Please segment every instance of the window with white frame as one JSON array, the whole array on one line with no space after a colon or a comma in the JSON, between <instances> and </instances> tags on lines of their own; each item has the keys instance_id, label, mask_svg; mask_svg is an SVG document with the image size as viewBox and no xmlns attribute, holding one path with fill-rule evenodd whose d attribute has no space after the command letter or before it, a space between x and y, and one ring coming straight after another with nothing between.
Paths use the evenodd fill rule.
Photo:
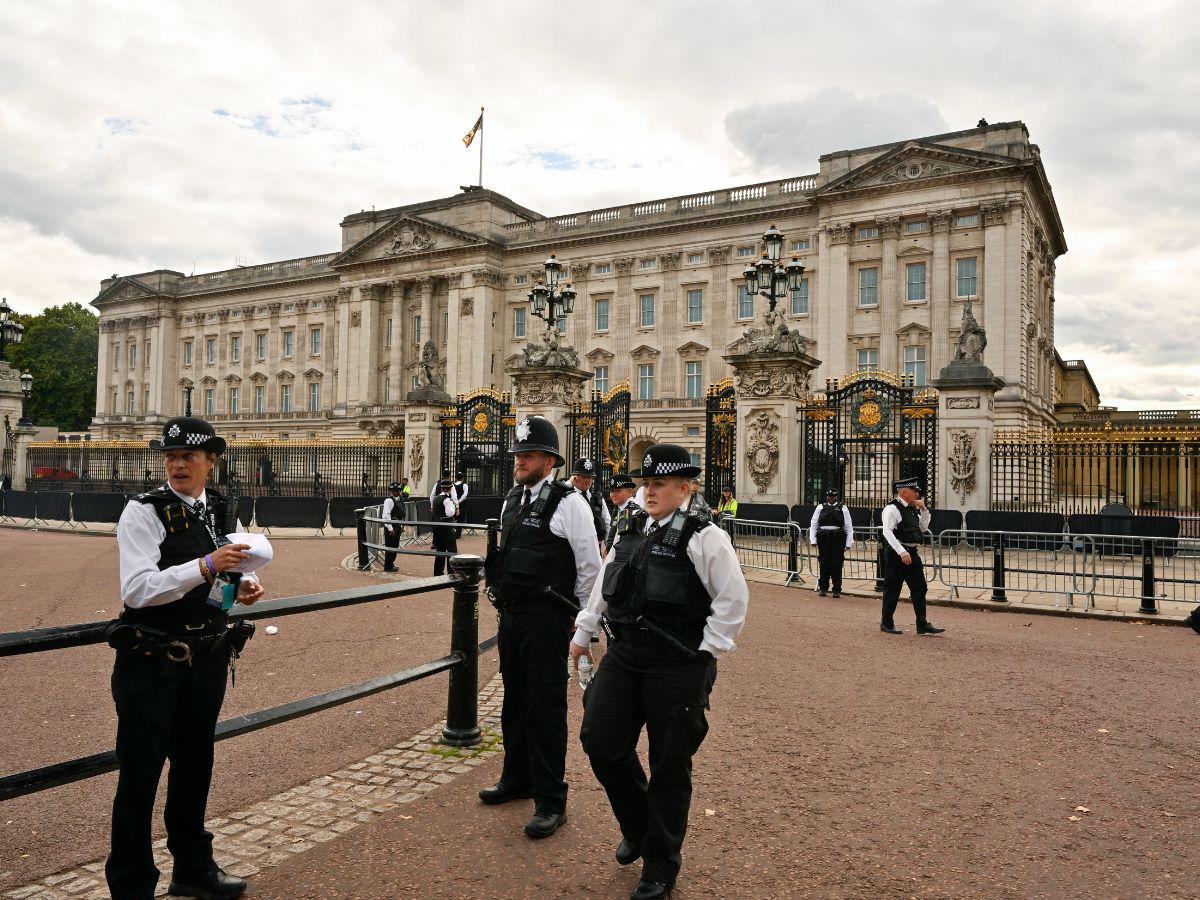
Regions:
<instances>
[{"instance_id":1,"label":"window with white frame","mask_svg":"<svg viewBox=\"0 0 1200 900\"><path fill-rule=\"evenodd\" d=\"M151 342L147 340L144 344L143 353L143 364L145 368L149 368L151 363Z\"/></svg>"},{"instance_id":2,"label":"window with white frame","mask_svg":"<svg viewBox=\"0 0 1200 900\"><path fill-rule=\"evenodd\" d=\"M411 386L413 389L417 389L419 386L419 376L413 374Z\"/></svg>"},{"instance_id":3,"label":"window with white frame","mask_svg":"<svg viewBox=\"0 0 1200 900\"><path fill-rule=\"evenodd\" d=\"M868 482L872 480L874 468L875 455L868 453L859 453L854 456L854 480L857 482Z\"/></svg>"},{"instance_id":4,"label":"window with white frame","mask_svg":"<svg viewBox=\"0 0 1200 900\"><path fill-rule=\"evenodd\" d=\"M237 415L239 411L239 387L230 387L228 393L228 403L229 413L232 415Z\"/></svg>"},{"instance_id":5,"label":"window with white frame","mask_svg":"<svg viewBox=\"0 0 1200 900\"><path fill-rule=\"evenodd\" d=\"M597 366L593 368L594 380L594 390L604 394L609 390L609 366Z\"/></svg>"},{"instance_id":6,"label":"window with white frame","mask_svg":"<svg viewBox=\"0 0 1200 900\"><path fill-rule=\"evenodd\" d=\"M693 466L701 466L701 456L699 450L689 450L690 464Z\"/></svg>"},{"instance_id":7,"label":"window with white frame","mask_svg":"<svg viewBox=\"0 0 1200 900\"><path fill-rule=\"evenodd\" d=\"M256 359L260 361L266 360L267 356L267 333L258 333L255 335L256 347Z\"/></svg>"},{"instance_id":8,"label":"window with white frame","mask_svg":"<svg viewBox=\"0 0 1200 900\"><path fill-rule=\"evenodd\" d=\"M755 254L755 247L751 246L742 246L737 249L737 253L738 257L753 257Z\"/></svg>"},{"instance_id":9,"label":"window with white frame","mask_svg":"<svg viewBox=\"0 0 1200 900\"><path fill-rule=\"evenodd\" d=\"M791 299L792 315L809 315L809 279L806 277L801 279L800 287L798 291L792 293Z\"/></svg>"},{"instance_id":10,"label":"window with white frame","mask_svg":"<svg viewBox=\"0 0 1200 900\"><path fill-rule=\"evenodd\" d=\"M690 399L697 399L703 396L702 389L702 362L687 362L685 368L685 381L686 397Z\"/></svg>"},{"instance_id":11,"label":"window with white frame","mask_svg":"<svg viewBox=\"0 0 1200 900\"><path fill-rule=\"evenodd\" d=\"M978 226L979 222L979 214L966 214L964 215L957 215L955 218L955 227L971 227Z\"/></svg>"},{"instance_id":12,"label":"window with white frame","mask_svg":"<svg viewBox=\"0 0 1200 900\"><path fill-rule=\"evenodd\" d=\"M565 335L567 331L567 316L563 314L556 317L556 326L557 330L560 335Z\"/></svg>"},{"instance_id":13,"label":"window with white frame","mask_svg":"<svg viewBox=\"0 0 1200 900\"><path fill-rule=\"evenodd\" d=\"M796 240L791 243L791 249L793 252L802 251L810 249L810 240L806 239L802 239L800 240Z\"/></svg>"},{"instance_id":14,"label":"window with white frame","mask_svg":"<svg viewBox=\"0 0 1200 900\"><path fill-rule=\"evenodd\" d=\"M688 264L699 264L704 262L704 253L693 252L688 254Z\"/></svg>"},{"instance_id":15,"label":"window with white frame","mask_svg":"<svg viewBox=\"0 0 1200 900\"><path fill-rule=\"evenodd\" d=\"M254 391L254 412L259 415L266 413L265 385L256 385Z\"/></svg>"},{"instance_id":16,"label":"window with white frame","mask_svg":"<svg viewBox=\"0 0 1200 900\"><path fill-rule=\"evenodd\" d=\"M215 365L217 361L217 340L214 336L206 339L206 357L209 365Z\"/></svg>"},{"instance_id":17,"label":"window with white frame","mask_svg":"<svg viewBox=\"0 0 1200 900\"><path fill-rule=\"evenodd\" d=\"M135 405L134 392L130 389L127 393L126 414L130 416L136 415Z\"/></svg>"},{"instance_id":18,"label":"window with white frame","mask_svg":"<svg viewBox=\"0 0 1200 900\"><path fill-rule=\"evenodd\" d=\"M655 323L655 294L644 294L640 296L640 323L641 327L652 327Z\"/></svg>"},{"instance_id":19,"label":"window with white frame","mask_svg":"<svg viewBox=\"0 0 1200 900\"><path fill-rule=\"evenodd\" d=\"M595 273L598 275L604 275L611 274L612 268L611 263L600 263L595 266Z\"/></svg>"},{"instance_id":20,"label":"window with white frame","mask_svg":"<svg viewBox=\"0 0 1200 900\"><path fill-rule=\"evenodd\" d=\"M518 274L515 278L515 284L527 284L529 280L529 276L526 274Z\"/></svg>"},{"instance_id":21,"label":"window with white frame","mask_svg":"<svg viewBox=\"0 0 1200 900\"><path fill-rule=\"evenodd\" d=\"M687 429L688 436L699 436L700 432L700 428L697 426L689 426Z\"/></svg>"},{"instance_id":22,"label":"window with white frame","mask_svg":"<svg viewBox=\"0 0 1200 900\"><path fill-rule=\"evenodd\" d=\"M292 357L294 349L294 330L287 330L283 332L283 355L286 359Z\"/></svg>"},{"instance_id":23,"label":"window with white frame","mask_svg":"<svg viewBox=\"0 0 1200 900\"><path fill-rule=\"evenodd\" d=\"M230 339L230 362L240 362L241 356L241 335L232 335Z\"/></svg>"},{"instance_id":24,"label":"window with white frame","mask_svg":"<svg viewBox=\"0 0 1200 900\"><path fill-rule=\"evenodd\" d=\"M422 319L421 315L414 315L413 320L413 324L414 342L418 345L420 345L422 341Z\"/></svg>"},{"instance_id":25,"label":"window with white frame","mask_svg":"<svg viewBox=\"0 0 1200 900\"><path fill-rule=\"evenodd\" d=\"M978 296L977 257L960 257L956 262L956 296L961 298Z\"/></svg>"},{"instance_id":26,"label":"window with white frame","mask_svg":"<svg viewBox=\"0 0 1200 900\"><path fill-rule=\"evenodd\" d=\"M113 367L114 371L119 371L122 357L121 356L120 343L112 343L112 353Z\"/></svg>"},{"instance_id":27,"label":"window with white frame","mask_svg":"<svg viewBox=\"0 0 1200 900\"><path fill-rule=\"evenodd\" d=\"M927 268L925 262L909 263L906 267L907 302L920 302L927 300L926 287L926 278Z\"/></svg>"},{"instance_id":28,"label":"window with white frame","mask_svg":"<svg viewBox=\"0 0 1200 900\"><path fill-rule=\"evenodd\" d=\"M288 384L281 385L280 404L280 409L282 413L292 413L292 385Z\"/></svg>"},{"instance_id":29,"label":"window with white frame","mask_svg":"<svg viewBox=\"0 0 1200 900\"><path fill-rule=\"evenodd\" d=\"M317 412L320 408L320 382L310 382L308 386L309 396L308 408L310 412Z\"/></svg>"},{"instance_id":30,"label":"window with white frame","mask_svg":"<svg viewBox=\"0 0 1200 900\"><path fill-rule=\"evenodd\" d=\"M657 259L642 259L640 262L640 268L643 270L654 270L657 266Z\"/></svg>"},{"instance_id":31,"label":"window with white frame","mask_svg":"<svg viewBox=\"0 0 1200 900\"><path fill-rule=\"evenodd\" d=\"M906 222L904 227L906 233L922 233L928 231L928 222L923 220L919 221L912 221Z\"/></svg>"},{"instance_id":32,"label":"window with white frame","mask_svg":"<svg viewBox=\"0 0 1200 900\"><path fill-rule=\"evenodd\" d=\"M595 330L598 332L607 332L609 329L609 300L606 298L596 300L594 305L595 319Z\"/></svg>"},{"instance_id":33,"label":"window with white frame","mask_svg":"<svg viewBox=\"0 0 1200 900\"><path fill-rule=\"evenodd\" d=\"M211 416L215 414L215 389L209 388L204 391L205 407L205 414Z\"/></svg>"},{"instance_id":34,"label":"window with white frame","mask_svg":"<svg viewBox=\"0 0 1200 900\"><path fill-rule=\"evenodd\" d=\"M753 317L754 313L754 299L755 295L749 293L746 288L745 284L738 284L738 310L737 315L739 319L748 319Z\"/></svg>"},{"instance_id":35,"label":"window with white frame","mask_svg":"<svg viewBox=\"0 0 1200 900\"><path fill-rule=\"evenodd\" d=\"M130 343L127 348L128 352L128 366L131 370L137 367L137 345L134 343Z\"/></svg>"},{"instance_id":36,"label":"window with white frame","mask_svg":"<svg viewBox=\"0 0 1200 900\"><path fill-rule=\"evenodd\" d=\"M640 364L638 367L638 400L650 400L654 399L654 386L655 368L653 363L648 364Z\"/></svg>"},{"instance_id":37,"label":"window with white frame","mask_svg":"<svg viewBox=\"0 0 1200 900\"><path fill-rule=\"evenodd\" d=\"M526 310L523 308L516 308L514 311L514 337L523 339L526 335Z\"/></svg>"},{"instance_id":38,"label":"window with white frame","mask_svg":"<svg viewBox=\"0 0 1200 900\"><path fill-rule=\"evenodd\" d=\"M385 347L391 347L393 339L393 319L390 317L386 319L385 338Z\"/></svg>"},{"instance_id":39,"label":"window with white frame","mask_svg":"<svg viewBox=\"0 0 1200 900\"><path fill-rule=\"evenodd\" d=\"M878 349L859 349L856 355L857 367L861 370L874 370L878 368Z\"/></svg>"},{"instance_id":40,"label":"window with white frame","mask_svg":"<svg viewBox=\"0 0 1200 900\"><path fill-rule=\"evenodd\" d=\"M878 305L878 268L873 267L859 269L859 307L874 307Z\"/></svg>"},{"instance_id":41,"label":"window with white frame","mask_svg":"<svg viewBox=\"0 0 1200 900\"><path fill-rule=\"evenodd\" d=\"M872 239L880 237L880 230L878 227L868 226L866 227L860 227L858 233L859 239Z\"/></svg>"},{"instance_id":42,"label":"window with white frame","mask_svg":"<svg viewBox=\"0 0 1200 900\"><path fill-rule=\"evenodd\" d=\"M319 327L310 328L310 354L317 357L321 354L322 334L322 329Z\"/></svg>"},{"instance_id":43,"label":"window with white frame","mask_svg":"<svg viewBox=\"0 0 1200 900\"><path fill-rule=\"evenodd\" d=\"M193 360L193 340L187 340L183 342L183 349L184 365L192 366Z\"/></svg>"},{"instance_id":44,"label":"window with white frame","mask_svg":"<svg viewBox=\"0 0 1200 900\"><path fill-rule=\"evenodd\" d=\"M687 303L688 315L687 322L693 324L703 322L703 289L699 288L693 288L687 290Z\"/></svg>"},{"instance_id":45,"label":"window with white frame","mask_svg":"<svg viewBox=\"0 0 1200 900\"><path fill-rule=\"evenodd\" d=\"M915 386L924 386L926 382L926 350L924 346L904 347L904 372L906 376L911 376Z\"/></svg>"}]
</instances>

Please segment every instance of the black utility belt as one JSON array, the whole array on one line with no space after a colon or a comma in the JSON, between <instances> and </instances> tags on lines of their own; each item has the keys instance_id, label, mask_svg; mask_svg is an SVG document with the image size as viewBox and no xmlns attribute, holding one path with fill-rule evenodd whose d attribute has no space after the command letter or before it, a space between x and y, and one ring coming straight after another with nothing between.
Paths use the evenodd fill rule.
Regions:
<instances>
[{"instance_id":1,"label":"black utility belt","mask_svg":"<svg viewBox=\"0 0 1200 900\"><path fill-rule=\"evenodd\" d=\"M501 599L499 607L503 612L512 614L516 613L537 612L559 612L565 615L570 615L564 608L556 603L537 597L530 599L519 599L513 600Z\"/></svg>"},{"instance_id":2,"label":"black utility belt","mask_svg":"<svg viewBox=\"0 0 1200 900\"><path fill-rule=\"evenodd\" d=\"M182 630L175 629L167 630L117 618L107 627L106 636L109 645L119 652L139 653L163 658L176 663L190 663L193 658L214 652L227 644L235 657L239 655L256 628L250 621L229 622L218 620L183 625Z\"/></svg>"},{"instance_id":3,"label":"black utility belt","mask_svg":"<svg viewBox=\"0 0 1200 900\"><path fill-rule=\"evenodd\" d=\"M620 642L625 641L633 645L641 646L662 645L663 639L646 628L638 625L624 624L609 620L609 626L614 640ZM703 625L697 627L677 626L663 626L662 630L687 647L698 647L703 639Z\"/></svg>"}]
</instances>

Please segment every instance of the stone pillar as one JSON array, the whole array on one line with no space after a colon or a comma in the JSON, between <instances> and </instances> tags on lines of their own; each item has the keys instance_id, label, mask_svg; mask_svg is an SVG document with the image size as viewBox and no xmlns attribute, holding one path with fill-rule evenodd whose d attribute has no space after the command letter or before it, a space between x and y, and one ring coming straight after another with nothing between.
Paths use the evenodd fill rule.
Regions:
<instances>
[{"instance_id":1,"label":"stone pillar","mask_svg":"<svg viewBox=\"0 0 1200 900\"><path fill-rule=\"evenodd\" d=\"M593 374L577 368L557 365L526 365L522 364L506 368L513 385L513 402L518 419L531 415L540 415L550 420L558 432L560 452L565 458L570 456L567 430L569 410L576 404L583 402L587 396L584 387Z\"/></svg>"},{"instance_id":2,"label":"stone pillar","mask_svg":"<svg viewBox=\"0 0 1200 900\"><path fill-rule=\"evenodd\" d=\"M417 342L418 353L425 342L434 340L433 315L433 302L434 284L432 278L423 278L418 281L420 298L421 333Z\"/></svg>"},{"instance_id":3,"label":"stone pillar","mask_svg":"<svg viewBox=\"0 0 1200 900\"><path fill-rule=\"evenodd\" d=\"M939 390L937 506L944 509L959 509L964 515L971 510L987 510L991 502L991 449L995 430L994 395L1005 383L979 360L956 359L942 369L937 380L931 383Z\"/></svg>"},{"instance_id":4,"label":"stone pillar","mask_svg":"<svg viewBox=\"0 0 1200 900\"><path fill-rule=\"evenodd\" d=\"M1189 455L1184 445L1180 447L1177 468L1176 507L1181 510L1188 510L1191 504L1191 475L1189 467Z\"/></svg>"},{"instance_id":5,"label":"stone pillar","mask_svg":"<svg viewBox=\"0 0 1200 900\"><path fill-rule=\"evenodd\" d=\"M107 405L108 393L110 389L111 363L109 359L111 323L107 320L101 320L98 324L99 336L96 388L96 402L95 419L103 418L108 414ZM2 378L5 364L0 363L0 378ZM4 387L0 386L0 395Z\"/></svg>"},{"instance_id":6,"label":"stone pillar","mask_svg":"<svg viewBox=\"0 0 1200 900\"><path fill-rule=\"evenodd\" d=\"M404 301L405 281L393 281L390 285L390 314L393 323L391 344L388 354L388 375L391 387L391 404L399 403L404 394L405 371L403 364L403 349L406 332L404 326Z\"/></svg>"},{"instance_id":7,"label":"stone pillar","mask_svg":"<svg viewBox=\"0 0 1200 900\"><path fill-rule=\"evenodd\" d=\"M705 315L706 331L712 335L712 346L716 348L725 347L733 338L728 331L736 319L736 314L731 307L731 288L733 284L729 271L733 245L723 245L707 248L710 265L710 277ZM708 383L714 383L726 374L718 371L719 352L713 348L705 359L705 373Z\"/></svg>"},{"instance_id":8,"label":"stone pillar","mask_svg":"<svg viewBox=\"0 0 1200 900\"><path fill-rule=\"evenodd\" d=\"M930 361L930 372L939 372L951 360L950 343L950 308L951 280L949 250L949 236L952 213L948 210L938 210L930 214L929 221L933 243L930 302L931 328Z\"/></svg>"},{"instance_id":9,"label":"stone pillar","mask_svg":"<svg viewBox=\"0 0 1200 900\"><path fill-rule=\"evenodd\" d=\"M28 468L28 454L29 446L36 436L37 429L33 427L14 426L12 430L15 440L12 480L12 486L14 490L25 490L27 486Z\"/></svg>"},{"instance_id":10,"label":"stone pillar","mask_svg":"<svg viewBox=\"0 0 1200 900\"><path fill-rule=\"evenodd\" d=\"M825 377L840 378L853 368L848 361L848 346L846 336L850 331L854 305L851 297L849 259L849 244L852 228L849 223L829 224L821 237L828 245L828 264L821 258L819 265L818 351L823 359ZM823 245L821 252L824 257L827 249Z\"/></svg>"},{"instance_id":11,"label":"stone pillar","mask_svg":"<svg viewBox=\"0 0 1200 900\"><path fill-rule=\"evenodd\" d=\"M333 408L334 415L343 416L347 415L351 371L354 365L350 341L350 322L351 314L350 303L351 289L347 287L340 287L337 292L336 316L337 320L337 345L336 359L331 367L327 362L326 374L330 378L336 371L336 385Z\"/></svg>"},{"instance_id":12,"label":"stone pillar","mask_svg":"<svg viewBox=\"0 0 1200 900\"><path fill-rule=\"evenodd\" d=\"M1007 203L985 204L981 211L984 233L982 285L980 292L982 307L981 324L991 334L1000 335L1007 352L1006 358L996 360L998 375L1009 385L1000 399L1020 399L1020 357L1015 351L1021 344L1021 299L1019 289L1009 291L1007 230Z\"/></svg>"},{"instance_id":13,"label":"stone pillar","mask_svg":"<svg viewBox=\"0 0 1200 900\"><path fill-rule=\"evenodd\" d=\"M745 351L725 355L724 359L733 367L737 398L737 437L736 481L739 499L745 502L794 504L801 501L803 442L800 410L807 398L812 371L820 365L820 361L802 352L790 351L775 352Z\"/></svg>"},{"instance_id":14,"label":"stone pillar","mask_svg":"<svg viewBox=\"0 0 1200 900\"><path fill-rule=\"evenodd\" d=\"M882 238L882 254L879 299L880 311L879 364L882 371L895 373L899 371L898 361L897 338L899 299L897 277L897 243L899 223L898 218L878 218L877 222Z\"/></svg>"}]
</instances>

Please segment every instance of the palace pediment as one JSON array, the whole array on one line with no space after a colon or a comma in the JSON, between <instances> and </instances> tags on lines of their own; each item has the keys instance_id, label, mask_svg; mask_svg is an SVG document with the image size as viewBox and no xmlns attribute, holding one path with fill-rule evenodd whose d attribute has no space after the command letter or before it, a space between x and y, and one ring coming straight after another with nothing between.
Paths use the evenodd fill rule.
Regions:
<instances>
[{"instance_id":1,"label":"palace pediment","mask_svg":"<svg viewBox=\"0 0 1200 900\"><path fill-rule=\"evenodd\" d=\"M929 335L932 333L929 327L916 322L911 322L895 331L896 335L902 337L910 334Z\"/></svg>"},{"instance_id":2,"label":"palace pediment","mask_svg":"<svg viewBox=\"0 0 1200 900\"><path fill-rule=\"evenodd\" d=\"M413 215L403 215L389 222L365 237L333 259L329 265L336 268L369 262L376 262L434 253L487 246L489 242L475 235Z\"/></svg>"},{"instance_id":3,"label":"palace pediment","mask_svg":"<svg viewBox=\"0 0 1200 900\"><path fill-rule=\"evenodd\" d=\"M1000 155L919 141L909 141L832 181L816 192L821 195L880 188L900 188L946 178L959 178L966 175L1018 167L1022 161Z\"/></svg>"},{"instance_id":4,"label":"palace pediment","mask_svg":"<svg viewBox=\"0 0 1200 900\"><path fill-rule=\"evenodd\" d=\"M93 304L100 304L112 302L125 302L153 298L159 296L154 290L132 277L122 277L113 282L92 301Z\"/></svg>"}]
</instances>

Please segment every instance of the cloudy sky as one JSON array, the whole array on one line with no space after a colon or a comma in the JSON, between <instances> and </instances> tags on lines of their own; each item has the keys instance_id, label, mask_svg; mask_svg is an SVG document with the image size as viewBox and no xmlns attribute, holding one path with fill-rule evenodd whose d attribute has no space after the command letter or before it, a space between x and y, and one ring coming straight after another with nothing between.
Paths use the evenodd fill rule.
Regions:
<instances>
[{"instance_id":1,"label":"cloudy sky","mask_svg":"<svg viewBox=\"0 0 1200 900\"><path fill-rule=\"evenodd\" d=\"M813 3L689 2L306 2L86 2L79 0L14 0L0 5L0 291L21 311L94 296L102 276L161 268L202 271L337 250L339 220L349 212L449 195L475 180L476 157L459 140L486 104L485 184L547 215L816 171L819 153L969 127L979 119L1026 121L1054 186L1071 251L1058 262L1057 344L1064 358L1086 357L1106 402L1128 407L1200 406L1199 313L1194 287L1200 280L1200 16L1189 2L1006 2Z\"/></svg>"}]
</instances>

